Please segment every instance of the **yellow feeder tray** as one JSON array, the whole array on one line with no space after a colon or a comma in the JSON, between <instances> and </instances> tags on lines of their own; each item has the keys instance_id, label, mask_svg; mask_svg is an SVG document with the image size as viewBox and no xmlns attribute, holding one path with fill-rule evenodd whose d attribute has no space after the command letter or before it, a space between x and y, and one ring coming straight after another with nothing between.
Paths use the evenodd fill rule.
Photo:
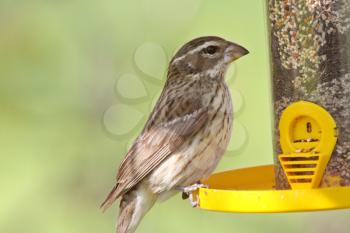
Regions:
<instances>
[{"instance_id":1,"label":"yellow feeder tray","mask_svg":"<svg viewBox=\"0 0 350 233\"><path fill-rule=\"evenodd\" d=\"M267 165L258 167L246 168L214 174L203 184L207 184L210 188L200 188L193 196L198 199L199 208L214 211L249 213L273 213L284 212L313 211L350 208L350 187L338 187L310 189L282 190L275 190L274 165Z\"/></svg>"},{"instance_id":2,"label":"yellow feeder tray","mask_svg":"<svg viewBox=\"0 0 350 233\"><path fill-rule=\"evenodd\" d=\"M193 193L194 199L198 201L198 208L216 211L231 212L256 213L267 213L326 210L350 208L350 187L336 187L318 188L320 182L329 159L336 143L337 136L335 122L328 112L319 106L309 102L301 101L292 104L283 112L279 126L280 132L281 146L283 154L279 155L279 159L292 189L288 190L275 190L275 182L274 165L269 165L235 170L214 174L206 182L202 182L210 188L201 188Z\"/></svg>"}]
</instances>

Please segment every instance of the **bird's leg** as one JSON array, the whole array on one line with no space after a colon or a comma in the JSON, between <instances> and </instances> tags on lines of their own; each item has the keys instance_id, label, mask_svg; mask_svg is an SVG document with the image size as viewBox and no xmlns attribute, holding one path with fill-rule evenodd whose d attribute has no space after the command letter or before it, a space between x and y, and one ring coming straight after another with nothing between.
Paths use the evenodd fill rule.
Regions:
<instances>
[{"instance_id":1,"label":"bird's leg","mask_svg":"<svg viewBox=\"0 0 350 233\"><path fill-rule=\"evenodd\" d=\"M199 182L198 182L194 184L189 186L183 187L177 187L178 190L182 191L182 198L185 199L189 198L190 204L191 202L192 207L197 207L199 203L199 200L195 200L193 197L193 192L199 189L200 188L208 188L208 185L205 185Z\"/></svg>"},{"instance_id":2,"label":"bird's leg","mask_svg":"<svg viewBox=\"0 0 350 233\"><path fill-rule=\"evenodd\" d=\"M194 184L189 186L183 187L183 192L186 193L190 193L195 191L199 189L200 188L208 188L208 185L203 184L199 182L198 182Z\"/></svg>"}]
</instances>

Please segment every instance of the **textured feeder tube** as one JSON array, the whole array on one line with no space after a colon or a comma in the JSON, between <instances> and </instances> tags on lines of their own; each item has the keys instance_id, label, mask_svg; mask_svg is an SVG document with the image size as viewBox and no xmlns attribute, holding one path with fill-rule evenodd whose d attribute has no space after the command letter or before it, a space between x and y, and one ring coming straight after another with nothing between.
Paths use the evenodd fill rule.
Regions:
<instances>
[{"instance_id":1,"label":"textured feeder tube","mask_svg":"<svg viewBox=\"0 0 350 233\"><path fill-rule=\"evenodd\" d=\"M336 121L338 132L338 142L326 169L324 176L321 182L321 186L350 186L350 181L350 0L268 0L268 12L270 27L270 43L272 66L273 100L275 123L274 145L275 151L276 175L277 189L286 189L290 187L276 156L281 153L279 141L278 123L282 112L287 106L296 101L303 100L311 101L325 108Z\"/></svg>"}]
</instances>

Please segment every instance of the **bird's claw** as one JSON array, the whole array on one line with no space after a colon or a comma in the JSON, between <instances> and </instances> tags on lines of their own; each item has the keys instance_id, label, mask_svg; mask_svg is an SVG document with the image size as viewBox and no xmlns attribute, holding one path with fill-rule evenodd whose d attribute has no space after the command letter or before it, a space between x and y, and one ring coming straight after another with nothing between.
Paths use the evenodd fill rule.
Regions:
<instances>
[{"instance_id":1,"label":"bird's claw","mask_svg":"<svg viewBox=\"0 0 350 233\"><path fill-rule=\"evenodd\" d=\"M200 188L208 188L208 185L203 184L199 183L197 183L190 186L182 187L180 189L183 193L183 199L186 199L188 196L191 205L193 206L191 207L198 207L199 203L199 201L198 197L194 198L193 192L199 189Z\"/></svg>"},{"instance_id":2,"label":"bird's claw","mask_svg":"<svg viewBox=\"0 0 350 233\"><path fill-rule=\"evenodd\" d=\"M203 184L199 183L195 183L197 184L194 184L190 186L184 187L183 190L184 193L188 193L188 194L197 190L200 188L208 188L208 185Z\"/></svg>"}]
</instances>

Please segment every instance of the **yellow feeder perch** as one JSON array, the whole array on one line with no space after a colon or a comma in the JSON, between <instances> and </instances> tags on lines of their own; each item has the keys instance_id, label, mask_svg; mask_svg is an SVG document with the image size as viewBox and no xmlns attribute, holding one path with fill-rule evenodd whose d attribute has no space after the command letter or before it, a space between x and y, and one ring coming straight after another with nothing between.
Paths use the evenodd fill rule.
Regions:
<instances>
[{"instance_id":1,"label":"yellow feeder perch","mask_svg":"<svg viewBox=\"0 0 350 233\"><path fill-rule=\"evenodd\" d=\"M275 182L274 165L269 165L228 171L212 175L206 182L202 182L210 188L201 188L192 194L198 202L198 207L204 209L216 211L233 212L260 213L311 211L350 208L350 187L336 187L318 188L324 172L337 140L336 127L335 121L326 110L315 104L309 102L301 101L292 104L284 110L281 117L279 126L280 132L280 141L283 154L279 155L279 159L290 184L293 189L287 190L275 190Z\"/></svg>"}]
</instances>

